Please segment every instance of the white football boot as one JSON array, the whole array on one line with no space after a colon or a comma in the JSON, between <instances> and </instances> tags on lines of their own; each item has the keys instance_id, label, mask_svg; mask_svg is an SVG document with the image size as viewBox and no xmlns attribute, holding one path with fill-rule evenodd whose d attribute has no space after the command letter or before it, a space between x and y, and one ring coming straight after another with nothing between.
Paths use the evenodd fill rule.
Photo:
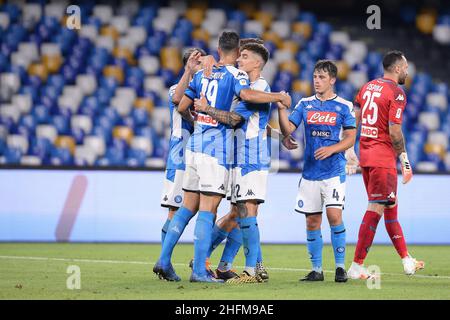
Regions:
<instances>
[{"instance_id":1,"label":"white football boot","mask_svg":"<svg viewBox=\"0 0 450 320\"><path fill-rule=\"evenodd\" d=\"M361 279L365 280L371 278L372 276L362 264L361 265L353 261L347 273L348 277L351 279Z\"/></svg>"},{"instance_id":2,"label":"white football boot","mask_svg":"<svg viewBox=\"0 0 450 320\"><path fill-rule=\"evenodd\" d=\"M402 262L405 274L407 275L411 275L415 274L416 271L424 268L425 263L422 261L418 261L414 258L409 255L408 256L402 259Z\"/></svg>"}]
</instances>

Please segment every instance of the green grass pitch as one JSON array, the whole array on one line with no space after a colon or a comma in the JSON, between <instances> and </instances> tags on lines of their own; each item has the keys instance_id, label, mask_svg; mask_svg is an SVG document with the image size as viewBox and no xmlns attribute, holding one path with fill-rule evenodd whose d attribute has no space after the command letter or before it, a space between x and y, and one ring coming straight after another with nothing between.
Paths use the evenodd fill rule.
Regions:
<instances>
[{"instance_id":1,"label":"green grass pitch","mask_svg":"<svg viewBox=\"0 0 450 320\"><path fill-rule=\"evenodd\" d=\"M324 258L325 281L317 283L306 283L298 281L310 267L305 245L263 245L264 262L270 275L269 283L239 285L190 283L188 263L193 253L193 244L180 244L175 249L173 257L174 267L183 280L177 283L158 280L151 270L160 252L160 246L156 244L91 244L13 243L0 243L0 299L180 299L184 300L195 299L356 299L450 299L450 246L410 246L409 250L416 257L424 260L426 264L425 269L420 271L414 276L404 276L401 262L392 246L373 245L365 265L379 265L381 272L381 289L368 289L366 281L356 280L345 283L334 283L333 260L331 246L325 246L323 254ZM81 278L81 290L68 290L66 283L69 276L66 269L71 265L76 265L80 268ZM245 261L241 249L235 262L235 266L241 267ZM347 268L351 260L355 246L347 246ZM215 252L212 258L212 263L217 263L223 248L223 244Z\"/></svg>"}]
</instances>

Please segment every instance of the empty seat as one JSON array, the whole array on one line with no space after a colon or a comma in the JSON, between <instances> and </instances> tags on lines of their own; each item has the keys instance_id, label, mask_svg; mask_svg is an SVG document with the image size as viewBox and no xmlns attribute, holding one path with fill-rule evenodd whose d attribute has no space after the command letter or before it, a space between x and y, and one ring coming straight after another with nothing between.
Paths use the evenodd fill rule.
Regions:
<instances>
[{"instance_id":1,"label":"empty seat","mask_svg":"<svg viewBox=\"0 0 450 320\"><path fill-rule=\"evenodd\" d=\"M62 109L70 110L71 113L74 114L78 112L79 106L79 102L70 97L70 96L63 95L59 97L58 98L58 106Z\"/></svg>"},{"instance_id":2,"label":"empty seat","mask_svg":"<svg viewBox=\"0 0 450 320\"><path fill-rule=\"evenodd\" d=\"M427 142L433 144L435 144L443 146L445 152L448 149L449 145L449 137L446 132L440 131L432 131L434 132L429 132Z\"/></svg>"},{"instance_id":3,"label":"empty seat","mask_svg":"<svg viewBox=\"0 0 450 320\"><path fill-rule=\"evenodd\" d=\"M153 150L153 146L152 142L149 138L140 136L135 136L131 141L131 145L130 145L132 148L141 150L145 151L146 155L148 155L152 154Z\"/></svg>"},{"instance_id":4,"label":"empty seat","mask_svg":"<svg viewBox=\"0 0 450 320\"><path fill-rule=\"evenodd\" d=\"M86 136L84 139L84 146L85 146L93 150L93 151L97 157L102 156L105 154L106 146L105 139L104 141L103 137L97 136Z\"/></svg>"},{"instance_id":5,"label":"empty seat","mask_svg":"<svg viewBox=\"0 0 450 320\"><path fill-rule=\"evenodd\" d=\"M12 105L18 108L22 114L25 114L30 112L32 105L32 100L30 95L28 94L21 94L17 95L14 95L12 99Z\"/></svg>"},{"instance_id":6,"label":"empty seat","mask_svg":"<svg viewBox=\"0 0 450 320\"><path fill-rule=\"evenodd\" d=\"M29 61L34 61L38 59L39 57L39 51L36 43L30 42L20 42L18 48L18 52L19 52L25 56L31 60Z\"/></svg>"},{"instance_id":7,"label":"empty seat","mask_svg":"<svg viewBox=\"0 0 450 320\"><path fill-rule=\"evenodd\" d=\"M30 166L39 166L42 164L42 160L37 156L31 155L25 155L21 157L20 162L21 165Z\"/></svg>"},{"instance_id":8,"label":"empty seat","mask_svg":"<svg viewBox=\"0 0 450 320\"><path fill-rule=\"evenodd\" d=\"M97 158L97 156L95 150L91 149L91 148L84 145L80 145L82 146L76 146L75 151L74 158L75 164L79 166L86 165L93 166Z\"/></svg>"},{"instance_id":9,"label":"empty seat","mask_svg":"<svg viewBox=\"0 0 450 320\"><path fill-rule=\"evenodd\" d=\"M129 37L138 45L142 45L145 41L147 37L147 32L144 27L134 26L128 29L128 37Z\"/></svg>"},{"instance_id":10,"label":"empty seat","mask_svg":"<svg viewBox=\"0 0 450 320\"><path fill-rule=\"evenodd\" d=\"M9 27L10 21L9 15L8 14L4 12L0 12L0 27L2 27L4 31L5 30Z\"/></svg>"},{"instance_id":11,"label":"empty seat","mask_svg":"<svg viewBox=\"0 0 450 320\"><path fill-rule=\"evenodd\" d=\"M125 34L127 31L130 25L130 22L128 17L124 16L114 16L109 22L111 26L115 28L120 34Z\"/></svg>"},{"instance_id":12,"label":"empty seat","mask_svg":"<svg viewBox=\"0 0 450 320\"><path fill-rule=\"evenodd\" d=\"M146 98L137 98L134 104L135 108L144 108L148 113L152 113L152 112L154 108L154 104L153 100Z\"/></svg>"},{"instance_id":13,"label":"empty seat","mask_svg":"<svg viewBox=\"0 0 450 320\"><path fill-rule=\"evenodd\" d=\"M311 37L312 33L312 27L309 23L305 22L299 22L301 21L293 23L292 28L292 32L301 35L304 39L308 39Z\"/></svg>"},{"instance_id":14,"label":"empty seat","mask_svg":"<svg viewBox=\"0 0 450 320\"><path fill-rule=\"evenodd\" d=\"M367 73L364 71L353 71L349 73L348 78L348 82L349 82L356 88L361 88L368 80Z\"/></svg>"},{"instance_id":15,"label":"empty seat","mask_svg":"<svg viewBox=\"0 0 450 320\"><path fill-rule=\"evenodd\" d=\"M164 169L166 165L166 163L164 159L160 158L148 158L145 163L145 166L151 168L160 169Z\"/></svg>"},{"instance_id":16,"label":"empty seat","mask_svg":"<svg viewBox=\"0 0 450 320\"><path fill-rule=\"evenodd\" d=\"M64 3L51 3L45 5L44 12L46 16L51 16L56 18L60 21L63 17L65 15L67 6L64 5Z\"/></svg>"},{"instance_id":17,"label":"empty seat","mask_svg":"<svg viewBox=\"0 0 450 320\"><path fill-rule=\"evenodd\" d=\"M93 25L89 25L83 24L79 32L80 37L88 38L89 39L93 42L95 43L99 33L97 27Z\"/></svg>"},{"instance_id":18,"label":"empty seat","mask_svg":"<svg viewBox=\"0 0 450 320\"><path fill-rule=\"evenodd\" d=\"M127 116L131 111L133 104L133 102L131 102L125 98L121 97L115 97L111 99L110 104L113 108L117 110L118 114L123 117L123 116Z\"/></svg>"},{"instance_id":19,"label":"empty seat","mask_svg":"<svg viewBox=\"0 0 450 320\"><path fill-rule=\"evenodd\" d=\"M350 44L350 37L348 33L344 31L332 31L329 37L330 43L333 44L338 44L345 48Z\"/></svg>"},{"instance_id":20,"label":"empty seat","mask_svg":"<svg viewBox=\"0 0 450 320\"><path fill-rule=\"evenodd\" d=\"M294 57L293 56L292 52L288 50L277 50L274 55L273 59L276 63L280 64L284 62L292 61Z\"/></svg>"},{"instance_id":21,"label":"empty seat","mask_svg":"<svg viewBox=\"0 0 450 320\"><path fill-rule=\"evenodd\" d=\"M429 161L420 161L415 165L416 170L424 172L437 172L438 170L438 166L436 163Z\"/></svg>"},{"instance_id":22,"label":"empty seat","mask_svg":"<svg viewBox=\"0 0 450 320\"><path fill-rule=\"evenodd\" d=\"M60 56L61 54L61 50L60 46L56 43L42 43L40 47L41 55L55 56L56 55Z\"/></svg>"},{"instance_id":23,"label":"empty seat","mask_svg":"<svg viewBox=\"0 0 450 320\"><path fill-rule=\"evenodd\" d=\"M157 73L159 69L159 60L157 57L153 56L141 56L139 60L139 67L144 71L146 75L153 75Z\"/></svg>"},{"instance_id":24,"label":"empty seat","mask_svg":"<svg viewBox=\"0 0 450 320\"><path fill-rule=\"evenodd\" d=\"M20 116L20 109L11 104L2 104L4 105L0 105L0 116L6 118L10 118L12 119L14 123L18 123Z\"/></svg>"},{"instance_id":25,"label":"empty seat","mask_svg":"<svg viewBox=\"0 0 450 320\"><path fill-rule=\"evenodd\" d=\"M134 134L133 133L132 129L126 126L115 126L113 130L113 137L119 139L121 139L127 142L127 144L130 144Z\"/></svg>"},{"instance_id":26,"label":"empty seat","mask_svg":"<svg viewBox=\"0 0 450 320\"><path fill-rule=\"evenodd\" d=\"M56 128L52 125L41 124L36 127L36 136L39 138L46 138L53 144L55 141L58 134Z\"/></svg>"},{"instance_id":27,"label":"empty seat","mask_svg":"<svg viewBox=\"0 0 450 320\"><path fill-rule=\"evenodd\" d=\"M116 79L120 84L123 83L124 79L124 73L122 69L120 67L116 66L106 66L103 70L103 75L106 77L112 77Z\"/></svg>"},{"instance_id":28,"label":"empty seat","mask_svg":"<svg viewBox=\"0 0 450 320\"><path fill-rule=\"evenodd\" d=\"M290 25L288 21L276 20L278 21L273 22L271 26L271 30L277 33L280 37L285 38L289 37L290 35L291 29Z\"/></svg>"},{"instance_id":29,"label":"empty seat","mask_svg":"<svg viewBox=\"0 0 450 320\"><path fill-rule=\"evenodd\" d=\"M76 115L71 118L71 125L72 129L77 128L79 128L83 130L84 134L90 134L90 133L92 130L92 121L90 117L86 115Z\"/></svg>"},{"instance_id":30,"label":"empty seat","mask_svg":"<svg viewBox=\"0 0 450 320\"><path fill-rule=\"evenodd\" d=\"M81 89L82 94L85 95L91 95L96 91L97 87L97 80L94 75L85 74L81 74L77 76L76 81L76 86Z\"/></svg>"},{"instance_id":31,"label":"empty seat","mask_svg":"<svg viewBox=\"0 0 450 320\"><path fill-rule=\"evenodd\" d=\"M166 95L167 91L165 86L164 81L161 77L154 76L150 76L145 78L144 83L144 89L150 91L154 91L163 96L162 94Z\"/></svg>"},{"instance_id":32,"label":"empty seat","mask_svg":"<svg viewBox=\"0 0 450 320\"><path fill-rule=\"evenodd\" d=\"M259 21L253 20L249 20L244 23L244 32L247 33L254 34L260 38L264 31L264 27L263 24Z\"/></svg>"},{"instance_id":33,"label":"empty seat","mask_svg":"<svg viewBox=\"0 0 450 320\"><path fill-rule=\"evenodd\" d=\"M93 9L93 16L98 17L103 24L105 24L109 22L113 16L113 10L111 5L107 5L100 4L96 5L95 5Z\"/></svg>"},{"instance_id":34,"label":"empty seat","mask_svg":"<svg viewBox=\"0 0 450 320\"><path fill-rule=\"evenodd\" d=\"M70 153L73 155L75 151L75 147L76 145L74 138L70 136L58 136L55 141L55 145L56 147L69 149Z\"/></svg>"},{"instance_id":35,"label":"empty seat","mask_svg":"<svg viewBox=\"0 0 450 320\"><path fill-rule=\"evenodd\" d=\"M418 123L422 125L429 130L436 130L438 129L440 125L440 121L439 116L437 113L433 112L421 112L418 119Z\"/></svg>"},{"instance_id":36,"label":"empty seat","mask_svg":"<svg viewBox=\"0 0 450 320\"><path fill-rule=\"evenodd\" d=\"M8 136L6 141L9 148L16 148L20 149L23 154L27 153L29 145L28 140L27 138L21 135L17 134L13 134Z\"/></svg>"},{"instance_id":37,"label":"empty seat","mask_svg":"<svg viewBox=\"0 0 450 320\"><path fill-rule=\"evenodd\" d=\"M426 97L426 104L430 106L439 108L442 111L447 111L448 106L448 102L447 98L445 94L441 93L431 92L433 93L428 93Z\"/></svg>"}]
</instances>

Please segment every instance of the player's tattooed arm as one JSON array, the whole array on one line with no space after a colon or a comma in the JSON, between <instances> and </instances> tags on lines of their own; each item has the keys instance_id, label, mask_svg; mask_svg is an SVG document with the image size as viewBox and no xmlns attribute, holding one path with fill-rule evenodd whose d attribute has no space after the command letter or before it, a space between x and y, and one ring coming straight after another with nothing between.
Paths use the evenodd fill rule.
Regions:
<instances>
[{"instance_id":1,"label":"player's tattooed arm","mask_svg":"<svg viewBox=\"0 0 450 320\"><path fill-rule=\"evenodd\" d=\"M398 157L401 153L406 152L405 143L404 137L402 132L401 125L399 124L390 124L389 127L389 132L393 147Z\"/></svg>"},{"instance_id":2,"label":"player's tattooed arm","mask_svg":"<svg viewBox=\"0 0 450 320\"><path fill-rule=\"evenodd\" d=\"M201 99L195 99L194 105L197 112L202 112L207 114L219 122L225 124L232 126L230 127L235 127L245 119L242 116L235 112L231 111L220 110L209 106L207 100L202 93Z\"/></svg>"}]
</instances>

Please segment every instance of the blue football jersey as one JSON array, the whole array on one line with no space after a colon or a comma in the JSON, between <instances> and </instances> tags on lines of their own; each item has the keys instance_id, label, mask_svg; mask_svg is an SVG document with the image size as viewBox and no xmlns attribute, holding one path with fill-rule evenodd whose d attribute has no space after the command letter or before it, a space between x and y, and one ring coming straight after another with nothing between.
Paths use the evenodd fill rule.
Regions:
<instances>
[{"instance_id":1,"label":"blue football jersey","mask_svg":"<svg viewBox=\"0 0 450 320\"><path fill-rule=\"evenodd\" d=\"M189 138L192 133L194 128L189 122L182 118L181 114L177 111L176 106L173 102L173 96L175 92L176 84L169 89L168 101L169 102L171 133L169 144L169 149L166 168L168 170L166 178L173 181L175 174L174 170L185 170L185 148Z\"/></svg>"},{"instance_id":2,"label":"blue football jersey","mask_svg":"<svg viewBox=\"0 0 450 320\"><path fill-rule=\"evenodd\" d=\"M256 104L242 101L233 107L233 111L241 115L245 120L239 126L235 128L234 137L234 148L235 152L234 159L234 165L242 168L241 173L243 175L256 170L268 170L270 167L270 151L268 146L267 133L266 128L269 120L271 105L270 103ZM264 78L261 77L257 80L249 85L252 89L266 92L270 92L270 86Z\"/></svg>"},{"instance_id":3,"label":"blue football jersey","mask_svg":"<svg viewBox=\"0 0 450 320\"><path fill-rule=\"evenodd\" d=\"M204 94L210 106L221 110L230 111L234 97L239 95L241 90L249 88L248 74L230 65L213 67L212 73L210 77L205 77L202 70L196 73L185 92L185 95L191 99L200 98L200 93ZM191 151L207 154L218 159L218 164L228 167L232 164L233 160L232 147L232 138L233 130L230 126L220 123L207 114L199 113L195 124L194 133L192 134L187 147Z\"/></svg>"},{"instance_id":4,"label":"blue football jersey","mask_svg":"<svg viewBox=\"0 0 450 320\"><path fill-rule=\"evenodd\" d=\"M303 177L308 180L323 180L338 176L341 176L341 180L345 180L345 166L346 162L344 152L334 154L323 160L316 160L314 157L314 152L321 147L328 146L339 143L341 130L356 128L355 115L352 102L346 100L338 96L332 99L324 101L319 100L316 96L311 96L300 100L289 117L289 119L297 128L303 120L305 131L305 145Z\"/></svg>"}]
</instances>

